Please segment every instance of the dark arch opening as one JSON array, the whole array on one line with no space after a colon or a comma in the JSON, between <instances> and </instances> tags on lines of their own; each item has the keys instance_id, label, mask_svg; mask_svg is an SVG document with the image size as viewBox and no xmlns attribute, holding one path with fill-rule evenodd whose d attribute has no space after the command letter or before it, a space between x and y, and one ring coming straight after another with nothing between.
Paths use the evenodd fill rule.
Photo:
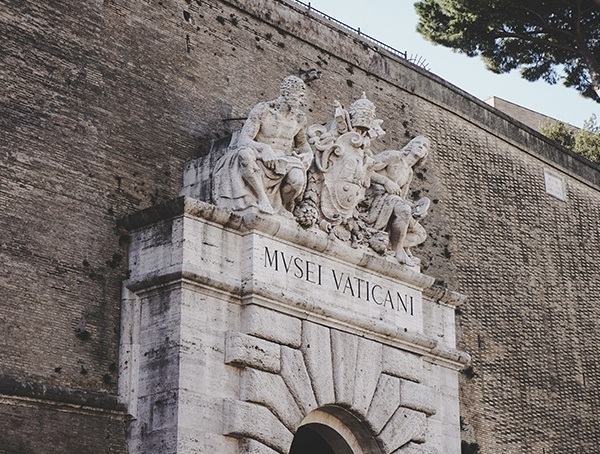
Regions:
<instances>
[{"instance_id":1,"label":"dark arch opening","mask_svg":"<svg viewBox=\"0 0 600 454\"><path fill-rule=\"evenodd\" d=\"M322 424L312 423L300 427L294 437L289 454L354 454L351 448L339 433L333 429Z\"/></svg>"}]
</instances>

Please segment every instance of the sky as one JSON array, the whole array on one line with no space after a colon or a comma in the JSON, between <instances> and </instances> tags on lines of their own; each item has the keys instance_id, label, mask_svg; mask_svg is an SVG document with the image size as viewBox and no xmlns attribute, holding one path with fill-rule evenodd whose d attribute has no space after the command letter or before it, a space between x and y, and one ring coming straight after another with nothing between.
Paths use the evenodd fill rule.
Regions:
<instances>
[{"instance_id":1,"label":"sky","mask_svg":"<svg viewBox=\"0 0 600 454\"><path fill-rule=\"evenodd\" d=\"M600 118L600 104L582 97L575 89L564 87L561 83L550 85L542 80L531 82L522 79L517 70L507 74L498 75L486 69L482 60L478 57L471 58L439 45L434 45L415 32L418 18L413 5L415 0L323 0L310 0L312 7L380 41L400 51L406 51L409 57L412 55L425 61L428 66L428 70L479 99L484 100L493 96L498 97L564 122L580 127L594 113Z\"/></svg>"}]
</instances>

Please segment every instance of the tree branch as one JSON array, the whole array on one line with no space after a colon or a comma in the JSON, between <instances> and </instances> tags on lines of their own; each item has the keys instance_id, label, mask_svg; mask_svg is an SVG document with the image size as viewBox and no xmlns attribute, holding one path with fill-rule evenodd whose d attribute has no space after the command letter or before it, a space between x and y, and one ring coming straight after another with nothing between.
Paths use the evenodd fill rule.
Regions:
<instances>
[{"instance_id":1,"label":"tree branch","mask_svg":"<svg viewBox=\"0 0 600 454\"><path fill-rule=\"evenodd\" d=\"M582 16L581 7L581 3L582 2L578 1L573 21L574 29L577 30L577 35L580 39L581 35L581 14Z\"/></svg>"},{"instance_id":2,"label":"tree branch","mask_svg":"<svg viewBox=\"0 0 600 454\"><path fill-rule=\"evenodd\" d=\"M546 19L538 13L535 11L522 5L520 5L519 8L535 16L539 19L540 24L544 24L546 23Z\"/></svg>"},{"instance_id":3,"label":"tree branch","mask_svg":"<svg viewBox=\"0 0 600 454\"><path fill-rule=\"evenodd\" d=\"M560 43L548 41L547 39L538 37L527 33L527 32L520 33L516 32L509 32L501 30L497 30L493 35L497 38L515 38L540 44L557 49L569 51L579 55L580 53L578 48L561 44Z\"/></svg>"},{"instance_id":4,"label":"tree branch","mask_svg":"<svg viewBox=\"0 0 600 454\"><path fill-rule=\"evenodd\" d=\"M568 30L566 30L556 27L552 26L548 24L546 19L535 11L528 8L522 5L519 7L524 11L528 12L535 16L539 19L539 23L534 25L540 26L544 30L546 30L562 34L566 36L571 38L575 38L576 36ZM578 33L579 31L578 27L579 25L578 21L577 26ZM600 0L594 0L599 2Z\"/></svg>"},{"instance_id":5,"label":"tree branch","mask_svg":"<svg viewBox=\"0 0 600 454\"><path fill-rule=\"evenodd\" d=\"M600 96L600 70L599 66L590 50L588 49L584 40L580 38L578 41L579 47L568 46L557 43L550 42L546 39L541 38L525 33L508 32L499 30L495 37L502 38L514 38L541 44L547 46L566 51L572 52L580 57L585 63L589 73L594 91Z\"/></svg>"}]
</instances>

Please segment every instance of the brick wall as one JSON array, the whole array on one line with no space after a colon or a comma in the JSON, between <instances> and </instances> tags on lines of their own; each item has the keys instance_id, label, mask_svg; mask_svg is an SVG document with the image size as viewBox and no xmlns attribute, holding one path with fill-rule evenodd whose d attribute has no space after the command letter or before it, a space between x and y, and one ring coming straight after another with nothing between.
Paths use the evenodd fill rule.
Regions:
<instances>
[{"instance_id":1,"label":"brick wall","mask_svg":"<svg viewBox=\"0 0 600 454\"><path fill-rule=\"evenodd\" d=\"M66 401L91 408L78 426L61 417L54 423L73 431L57 430L60 448L43 451L33 445L30 423L3 425L0 438L13 440L3 452L45 452L81 452L76 437L86 437L109 452L123 440L124 412L108 413L101 404L88 402L82 393L97 393L114 400L117 379L120 282L127 274L127 238L117 226L117 218L178 195L184 162L207 152L211 141L242 127L242 119L258 100L273 99L281 77L311 68L322 70L322 79L310 84L307 111L310 123L328 120L334 98L347 105L365 90L377 108L387 134L375 149L401 146L417 133L429 136L434 147L426 165L419 171L415 190L433 199L432 211L423 223L431 236L417 253L424 258L424 271L470 297L459 317L459 347L473 354L473 366L462 379L464 442L481 453L512 452L594 452L600 440L598 407L600 371L593 355L600 350L597 335L600 295L598 268L600 201L599 171L431 74L379 52L348 33L332 27L283 0L142 0L100 0L29 2L9 0L0 7L2 50L0 113L1 148L0 285L0 368L4 383L20 382L20 395L0 410L0 417L22 422L33 418L50 427L59 407L48 403ZM564 174L569 198L563 203L544 192L544 167ZM56 388L50 396L27 390L42 384ZM13 387L6 385L3 392L14 397Z\"/></svg>"}]
</instances>

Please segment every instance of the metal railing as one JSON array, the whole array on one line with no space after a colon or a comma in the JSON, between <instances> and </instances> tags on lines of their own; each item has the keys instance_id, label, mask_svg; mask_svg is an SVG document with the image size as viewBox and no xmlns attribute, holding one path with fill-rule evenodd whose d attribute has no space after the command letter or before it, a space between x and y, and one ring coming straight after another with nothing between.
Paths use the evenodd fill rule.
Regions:
<instances>
[{"instance_id":1,"label":"metal railing","mask_svg":"<svg viewBox=\"0 0 600 454\"><path fill-rule=\"evenodd\" d=\"M343 29L344 29L358 35L361 39L374 45L381 49L383 49L392 54L406 60L409 60L406 51L400 51L372 37L361 32L360 28L354 28L312 7L310 2L306 3L299 0L291 0L293 2L303 6L308 12L313 13L334 23Z\"/></svg>"}]
</instances>

